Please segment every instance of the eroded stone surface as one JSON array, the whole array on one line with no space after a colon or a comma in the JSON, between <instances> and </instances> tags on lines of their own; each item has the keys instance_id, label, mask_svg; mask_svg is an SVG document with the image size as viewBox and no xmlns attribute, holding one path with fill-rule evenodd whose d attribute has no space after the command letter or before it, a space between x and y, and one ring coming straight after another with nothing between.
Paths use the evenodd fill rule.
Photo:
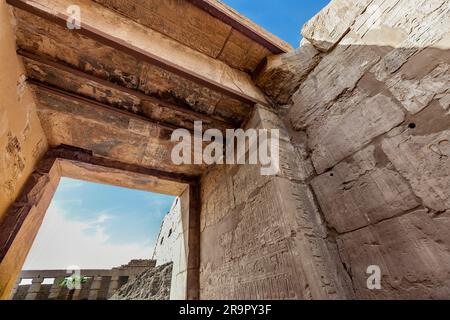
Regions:
<instances>
[{"instance_id":1,"label":"eroded stone surface","mask_svg":"<svg viewBox=\"0 0 450 320\"><path fill-rule=\"evenodd\" d=\"M444 211L450 207L450 120L448 123L449 129L441 132L425 135L411 135L408 129L396 136L385 139L382 145L385 152L396 168L411 184L416 195L421 198L424 204L428 207L438 211Z\"/></svg>"},{"instance_id":2,"label":"eroded stone surface","mask_svg":"<svg viewBox=\"0 0 450 320\"><path fill-rule=\"evenodd\" d=\"M154 268L150 268L139 275L135 279L130 281L119 289L109 300L169 300L170 294L170 288L172 273L172 263L168 263Z\"/></svg>"},{"instance_id":3,"label":"eroded stone surface","mask_svg":"<svg viewBox=\"0 0 450 320\"><path fill-rule=\"evenodd\" d=\"M348 31L357 18L372 1L373 0L362 0L358 1L346 0L333 0L330 4L318 13L318 14L305 24L302 30L302 35L312 43L313 43L316 48L322 51L328 51L341 40L341 39Z\"/></svg>"},{"instance_id":4,"label":"eroded stone surface","mask_svg":"<svg viewBox=\"0 0 450 320\"><path fill-rule=\"evenodd\" d=\"M289 111L289 118L295 129L303 129L323 114L337 98L345 92L353 90L357 83L371 66L378 62L383 52L382 48L374 48L362 46L340 46L323 58L319 64L309 75L292 98L293 102L293 106Z\"/></svg>"},{"instance_id":5,"label":"eroded stone surface","mask_svg":"<svg viewBox=\"0 0 450 320\"><path fill-rule=\"evenodd\" d=\"M323 174L313 180L312 185L321 207L330 226L341 233L355 230L391 217L416 207L419 203L407 183L400 174L396 172L390 163L386 163L383 158L377 160L375 152L375 146L372 145L357 153L349 159L339 164L331 171Z\"/></svg>"},{"instance_id":6,"label":"eroded stone surface","mask_svg":"<svg viewBox=\"0 0 450 320\"><path fill-rule=\"evenodd\" d=\"M320 60L320 54L308 41L304 41L300 48L285 54L268 57L265 67L259 73L256 79L256 84L262 88L264 92L278 103L282 105L287 104L292 96L309 73L317 64Z\"/></svg>"},{"instance_id":7,"label":"eroded stone surface","mask_svg":"<svg viewBox=\"0 0 450 320\"><path fill-rule=\"evenodd\" d=\"M309 142L312 152L312 160L317 172L322 173L329 168L333 167L337 163L360 149L369 143L374 138L388 131L403 122L404 118L404 114L400 107L389 97L382 94L379 94L373 97L354 96L336 103L331 110L320 124L308 128L308 133L311 138Z\"/></svg>"},{"instance_id":8,"label":"eroded stone surface","mask_svg":"<svg viewBox=\"0 0 450 320\"><path fill-rule=\"evenodd\" d=\"M426 210L419 210L409 214L382 222L339 237L338 241L342 259L351 276L357 296L362 299L447 299L450 295L450 238L448 232L450 221L449 215L432 218ZM368 266L379 266L381 270L381 290L369 290L367 286L367 280L370 275L366 273Z\"/></svg>"}]
</instances>

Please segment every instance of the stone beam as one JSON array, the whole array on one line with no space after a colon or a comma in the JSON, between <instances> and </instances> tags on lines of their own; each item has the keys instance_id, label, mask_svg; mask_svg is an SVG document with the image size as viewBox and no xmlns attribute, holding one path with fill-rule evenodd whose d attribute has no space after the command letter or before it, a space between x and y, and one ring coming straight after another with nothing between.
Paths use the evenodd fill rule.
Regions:
<instances>
[{"instance_id":1,"label":"stone beam","mask_svg":"<svg viewBox=\"0 0 450 320\"><path fill-rule=\"evenodd\" d=\"M155 121L146 117L141 116L128 111L118 109L114 107L107 104L103 103L71 93L55 88L34 80L28 80L28 83L35 87L39 90L45 91L57 96L78 102L96 109L102 109L108 112L112 112L125 114L130 117L142 121L147 122L166 130L172 131L180 128L170 124L167 124ZM192 129L186 128L182 128L188 130L192 132Z\"/></svg>"},{"instance_id":2,"label":"stone beam","mask_svg":"<svg viewBox=\"0 0 450 320\"><path fill-rule=\"evenodd\" d=\"M62 0L6 0L9 4L64 27L70 19L66 9L70 5L76 5L80 7L82 16L81 21L81 29L68 30L68 32L76 32L103 44L114 48L138 59L152 64L204 86L246 103L269 105L264 95L255 85L248 74L232 68L225 63L209 57L183 45L165 36L128 19L91 1L85 0L74 0L69 2Z\"/></svg>"},{"instance_id":3,"label":"stone beam","mask_svg":"<svg viewBox=\"0 0 450 320\"><path fill-rule=\"evenodd\" d=\"M225 4L215 0L190 0L188 1L225 23L229 25L257 43L265 47L274 54L280 54L288 52L292 50L292 47L269 33L261 27L248 19L242 16Z\"/></svg>"},{"instance_id":4,"label":"stone beam","mask_svg":"<svg viewBox=\"0 0 450 320\"><path fill-rule=\"evenodd\" d=\"M86 165L90 165L102 167L112 170L118 170L132 174L136 174L150 176L165 180L171 182L188 185L197 183L197 177L183 174L163 171L153 168L130 164L94 155L90 151L66 146L62 146L58 148L50 149L47 153L47 157L70 161L76 163L82 163ZM62 168L67 168L63 163ZM64 176L66 172L63 169Z\"/></svg>"},{"instance_id":5,"label":"stone beam","mask_svg":"<svg viewBox=\"0 0 450 320\"><path fill-rule=\"evenodd\" d=\"M201 120L205 122L210 123L213 127L225 129L228 128L234 128L235 124L217 119L213 117L193 110L186 107L174 104L148 95L140 91L128 88L124 86L116 84L98 77L68 66L45 57L41 56L22 50L18 50L18 55L36 62L47 65L60 71L69 73L73 75L96 83L109 89L121 92L125 94L133 96L141 100L156 104L164 108L177 111L185 114L191 117L195 120Z\"/></svg>"}]
</instances>

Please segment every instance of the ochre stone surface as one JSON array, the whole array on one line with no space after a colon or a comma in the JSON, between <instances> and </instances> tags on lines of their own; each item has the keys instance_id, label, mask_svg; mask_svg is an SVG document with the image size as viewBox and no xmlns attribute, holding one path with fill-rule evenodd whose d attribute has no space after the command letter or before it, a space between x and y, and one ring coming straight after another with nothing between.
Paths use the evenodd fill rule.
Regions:
<instances>
[{"instance_id":1,"label":"ochre stone surface","mask_svg":"<svg viewBox=\"0 0 450 320\"><path fill-rule=\"evenodd\" d=\"M2 0L0 6L0 42L2 47L0 51L0 72L1 76L0 83L0 196L0 221L3 217L3 214L18 195L27 178L34 169L34 166L47 149L47 140L38 120L32 94L26 83L25 71L16 53L15 39L10 17L10 10Z\"/></svg>"}]
</instances>

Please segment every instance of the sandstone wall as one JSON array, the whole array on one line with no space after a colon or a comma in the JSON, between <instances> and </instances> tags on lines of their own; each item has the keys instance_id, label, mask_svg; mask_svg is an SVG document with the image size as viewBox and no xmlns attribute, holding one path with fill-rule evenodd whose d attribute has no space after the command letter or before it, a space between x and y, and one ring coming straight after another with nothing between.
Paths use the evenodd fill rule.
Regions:
<instances>
[{"instance_id":1,"label":"sandstone wall","mask_svg":"<svg viewBox=\"0 0 450 320\"><path fill-rule=\"evenodd\" d=\"M16 55L15 39L9 9L3 0L0 3L0 42L1 46L0 55L0 222L4 217L5 213L19 194L27 179L33 171L37 162L47 150L47 142L36 114L32 93L25 83L25 73L21 62ZM0 272L0 299L6 298L9 291L14 286L15 278L21 270L17 270L17 275L6 272ZM25 257L26 252L17 256L16 252L2 262L0 270L8 270L8 266ZM32 225L26 225L21 234L25 237L35 233L37 227ZM17 248L22 253L24 248Z\"/></svg>"},{"instance_id":2,"label":"sandstone wall","mask_svg":"<svg viewBox=\"0 0 450 320\"><path fill-rule=\"evenodd\" d=\"M282 137L281 146L282 151L281 170L279 176L260 176L260 167L248 165L218 166L202 178L201 197L202 201L201 216L200 299L318 299L351 298L353 294L339 260L336 245L326 239L326 232L314 202L310 187L302 182L312 168L304 165L304 161L297 154L280 119L274 113L259 107L248 126L254 128L279 128Z\"/></svg>"},{"instance_id":3,"label":"sandstone wall","mask_svg":"<svg viewBox=\"0 0 450 320\"><path fill-rule=\"evenodd\" d=\"M450 3L446 0L363 0L357 1L335 0L302 28L302 33L305 39L299 49L290 54L271 58L256 81L272 97L291 132L291 141L306 141L306 149L299 153L304 163L303 167L313 166L312 174L307 181L320 207L320 215L325 218L327 239L337 244L340 260L350 278L357 298L450 298L450 238L448 234L450 219ZM371 265L379 265L382 273L382 290L368 290L366 269Z\"/></svg>"},{"instance_id":4,"label":"sandstone wall","mask_svg":"<svg viewBox=\"0 0 450 320\"><path fill-rule=\"evenodd\" d=\"M31 91L25 84L25 72L22 64L17 55L12 23L9 11L10 9L3 0L0 3L0 41L1 45L0 56L0 169L0 219L19 193L27 178L32 172L37 161L43 154L47 147L47 143L35 111L35 107Z\"/></svg>"}]
</instances>

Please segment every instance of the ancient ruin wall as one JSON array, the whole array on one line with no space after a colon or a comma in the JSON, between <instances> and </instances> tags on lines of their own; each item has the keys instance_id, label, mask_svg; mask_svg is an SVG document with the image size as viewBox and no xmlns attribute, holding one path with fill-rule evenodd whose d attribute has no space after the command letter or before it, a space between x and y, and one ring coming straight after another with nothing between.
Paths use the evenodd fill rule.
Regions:
<instances>
[{"instance_id":1,"label":"ancient ruin wall","mask_svg":"<svg viewBox=\"0 0 450 320\"><path fill-rule=\"evenodd\" d=\"M450 298L450 239L448 232L450 221L450 3L446 0L364 0L357 1L335 0L303 27L304 41L299 49L292 53L271 58L257 80L258 84L277 102L279 112L292 130L291 142L306 141L307 149L299 153L306 167L312 164L314 169L306 180L312 189L326 223L328 240L337 242L341 261L350 278L357 298ZM368 277L367 268L372 265L380 266L382 275L382 290L368 290L366 282Z\"/></svg>"},{"instance_id":2,"label":"ancient ruin wall","mask_svg":"<svg viewBox=\"0 0 450 320\"><path fill-rule=\"evenodd\" d=\"M26 77L22 64L16 54L16 48L13 27L10 23L9 9L2 0L0 6L0 41L1 45L0 56L0 72L1 76L0 95L0 150L5 151L0 153L0 218L18 195L27 178L33 170L35 165L47 148L47 143L35 111L32 93L25 83Z\"/></svg>"},{"instance_id":3,"label":"ancient ruin wall","mask_svg":"<svg viewBox=\"0 0 450 320\"><path fill-rule=\"evenodd\" d=\"M181 203L180 198L176 198L170 210L163 219L154 251L153 258L157 262L157 266L169 263L179 259L179 253L177 249L180 245L181 240L183 236L182 232L181 209Z\"/></svg>"},{"instance_id":4,"label":"ancient ruin wall","mask_svg":"<svg viewBox=\"0 0 450 320\"><path fill-rule=\"evenodd\" d=\"M10 23L10 12L4 1L0 1L0 41L1 45L0 56L0 175L0 222L5 213L19 194L23 186L34 169L35 165L47 148L47 142L36 114L35 107L31 91L26 85L25 71L17 55L13 27ZM8 292L14 285L16 274L0 273L0 283L8 283L8 288L0 288L0 292ZM11 260L5 259L0 266L0 270L7 270L4 264L13 263ZM26 228L35 226L24 226L23 237L34 232L27 232ZM20 257L12 253L11 259L20 259ZM0 299L8 297L0 295Z\"/></svg>"},{"instance_id":5,"label":"ancient ruin wall","mask_svg":"<svg viewBox=\"0 0 450 320\"><path fill-rule=\"evenodd\" d=\"M351 298L352 292L341 264L335 262L339 260L336 245L328 241L310 189L301 181L310 168L303 167L303 162L297 156L280 119L274 113L258 107L248 126L253 128L280 129L282 138L281 145L282 152L281 171L278 176L260 176L260 167L251 165L219 166L211 170L202 180L201 198L202 202L201 216L200 299L318 299Z\"/></svg>"}]
</instances>

